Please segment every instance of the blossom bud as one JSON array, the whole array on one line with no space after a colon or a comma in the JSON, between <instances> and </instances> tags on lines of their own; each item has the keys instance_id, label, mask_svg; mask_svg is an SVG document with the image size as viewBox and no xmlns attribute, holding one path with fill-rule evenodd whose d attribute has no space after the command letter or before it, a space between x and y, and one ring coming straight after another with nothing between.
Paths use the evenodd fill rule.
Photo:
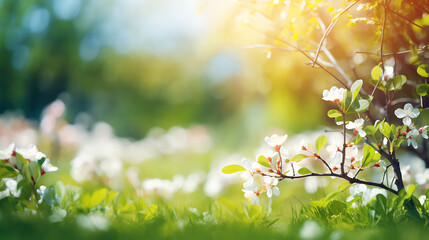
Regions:
<instances>
[{"instance_id":1,"label":"blossom bud","mask_svg":"<svg viewBox=\"0 0 429 240\"><path fill-rule=\"evenodd\" d=\"M302 146L302 150L306 151L308 149L304 146Z\"/></svg>"},{"instance_id":2,"label":"blossom bud","mask_svg":"<svg viewBox=\"0 0 429 240\"><path fill-rule=\"evenodd\" d=\"M337 171L338 169L337 165L336 167L335 165L332 169L333 171Z\"/></svg>"},{"instance_id":3,"label":"blossom bud","mask_svg":"<svg viewBox=\"0 0 429 240\"><path fill-rule=\"evenodd\" d=\"M379 162L373 165L376 167L380 167L380 163Z\"/></svg>"}]
</instances>

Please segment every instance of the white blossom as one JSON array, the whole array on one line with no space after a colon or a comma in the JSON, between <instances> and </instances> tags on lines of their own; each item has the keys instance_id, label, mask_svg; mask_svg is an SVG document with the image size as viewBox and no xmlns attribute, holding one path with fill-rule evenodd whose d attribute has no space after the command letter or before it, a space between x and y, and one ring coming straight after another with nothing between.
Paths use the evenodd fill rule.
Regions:
<instances>
[{"instance_id":1,"label":"white blossom","mask_svg":"<svg viewBox=\"0 0 429 240\"><path fill-rule=\"evenodd\" d=\"M364 121L364 119L360 118L358 119L357 119L353 122L349 122L346 126L347 129L354 129L354 133L357 134L358 132L361 137L365 137L367 132L363 131Z\"/></svg>"},{"instance_id":2,"label":"white blossom","mask_svg":"<svg viewBox=\"0 0 429 240\"><path fill-rule=\"evenodd\" d=\"M251 203L252 204L256 205L260 205L260 200L256 193L254 191L250 191L246 190L243 189L244 194L245 198L249 200Z\"/></svg>"},{"instance_id":3,"label":"white blossom","mask_svg":"<svg viewBox=\"0 0 429 240\"><path fill-rule=\"evenodd\" d=\"M278 179L274 177L264 176L264 181L266 185L267 189L267 195L270 199L274 193L275 196L279 196L280 194L279 188L276 186L278 183Z\"/></svg>"},{"instance_id":4,"label":"white blossom","mask_svg":"<svg viewBox=\"0 0 429 240\"><path fill-rule=\"evenodd\" d=\"M428 126L425 126L419 129L419 133L421 133L422 137L426 139L428 139Z\"/></svg>"},{"instance_id":5,"label":"white blossom","mask_svg":"<svg viewBox=\"0 0 429 240\"><path fill-rule=\"evenodd\" d=\"M342 101L344 96L345 89L343 88L338 89L336 86L334 86L328 91L329 90L324 90L322 99L326 101L331 101L335 103L338 102Z\"/></svg>"},{"instance_id":6,"label":"white blossom","mask_svg":"<svg viewBox=\"0 0 429 240\"><path fill-rule=\"evenodd\" d=\"M58 170L58 167L53 166L50 162L50 159L46 158L41 167L42 171L42 176L44 173L53 172L54 172Z\"/></svg>"},{"instance_id":7,"label":"white blossom","mask_svg":"<svg viewBox=\"0 0 429 240\"><path fill-rule=\"evenodd\" d=\"M4 150L0 151L0 160L6 160L10 159L15 149L15 144L13 143L11 144L10 144L6 150Z\"/></svg>"},{"instance_id":8,"label":"white blossom","mask_svg":"<svg viewBox=\"0 0 429 240\"><path fill-rule=\"evenodd\" d=\"M38 151L37 147L33 144L32 144L27 147L21 148L17 148L16 151L17 153L21 154L23 158L27 159L32 162L35 162L41 159L46 157L46 155Z\"/></svg>"},{"instance_id":9,"label":"white blossom","mask_svg":"<svg viewBox=\"0 0 429 240\"><path fill-rule=\"evenodd\" d=\"M288 136L286 134L282 136L276 135L278 134L274 134L270 137L265 137L265 142L270 146L275 148L277 146L281 146L286 140Z\"/></svg>"},{"instance_id":10,"label":"white blossom","mask_svg":"<svg viewBox=\"0 0 429 240\"><path fill-rule=\"evenodd\" d=\"M418 130L414 128L415 129L413 129L406 134L407 142L408 146L412 145L416 150L418 148L418 144L416 140L416 139L419 135L419 131Z\"/></svg>"},{"instance_id":11,"label":"white blossom","mask_svg":"<svg viewBox=\"0 0 429 240\"><path fill-rule=\"evenodd\" d=\"M408 126L412 123L411 118L416 118L418 117L420 113L418 109L417 108L413 108L412 104L408 103L406 105L405 103L404 109L399 108L394 111L395 115L399 118L403 118L403 121L404 125Z\"/></svg>"}]
</instances>

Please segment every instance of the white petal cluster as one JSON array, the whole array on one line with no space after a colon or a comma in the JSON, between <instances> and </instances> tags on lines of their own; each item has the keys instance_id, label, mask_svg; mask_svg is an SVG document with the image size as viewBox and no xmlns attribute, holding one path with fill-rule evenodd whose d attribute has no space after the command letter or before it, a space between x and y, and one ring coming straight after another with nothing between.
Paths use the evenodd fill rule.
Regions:
<instances>
[{"instance_id":1,"label":"white petal cluster","mask_svg":"<svg viewBox=\"0 0 429 240\"><path fill-rule=\"evenodd\" d=\"M264 176L264 179L265 185L267 188L267 194L268 198L271 198L273 195L278 196L280 195L280 191L278 187L277 188L278 180L278 179L274 177Z\"/></svg>"},{"instance_id":2,"label":"white petal cluster","mask_svg":"<svg viewBox=\"0 0 429 240\"><path fill-rule=\"evenodd\" d=\"M350 187L350 191L349 189L351 195L347 198L347 201L350 201L360 196L361 202L363 205L367 205L371 200L379 194L381 194L387 197L387 192L385 189L375 188L369 188L365 185L361 184L357 184ZM356 206L358 205L354 204L351 206L358 207Z\"/></svg>"},{"instance_id":3,"label":"white petal cluster","mask_svg":"<svg viewBox=\"0 0 429 240\"><path fill-rule=\"evenodd\" d=\"M416 140L417 138L420 134L418 130L414 128L412 129L406 134L407 142L408 146L412 145L413 147L413 148L417 149L418 148L418 144Z\"/></svg>"},{"instance_id":4,"label":"white petal cluster","mask_svg":"<svg viewBox=\"0 0 429 240\"><path fill-rule=\"evenodd\" d=\"M347 129L353 129L355 134L359 133L358 134L362 137L365 137L367 132L363 131L364 121L364 119L360 118L358 119L357 119L353 122L349 122L346 126Z\"/></svg>"},{"instance_id":5,"label":"white petal cluster","mask_svg":"<svg viewBox=\"0 0 429 240\"><path fill-rule=\"evenodd\" d=\"M255 192L256 191L251 191L243 189L242 191L244 192L244 197L250 201L252 205L253 204L256 205L260 205L260 200L258 196Z\"/></svg>"},{"instance_id":6,"label":"white petal cluster","mask_svg":"<svg viewBox=\"0 0 429 240\"><path fill-rule=\"evenodd\" d=\"M416 118L418 117L420 113L418 109L417 108L413 108L412 104L408 103L406 105L405 103L404 109L399 108L394 111L396 117L401 118L399 119L403 118L403 124L407 126L409 126L413 123L412 122L411 118Z\"/></svg>"},{"instance_id":7,"label":"white petal cluster","mask_svg":"<svg viewBox=\"0 0 429 240\"><path fill-rule=\"evenodd\" d=\"M338 102L342 101L344 96L345 90L344 88L337 88L336 86L332 86L330 90L325 90L323 91L323 95L322 99L326 101L337 102Z\"/></svg>"},{"instance_id":8,"label":"white petal cluster","mask_svg":"<svg viewBox=\"0 0 429 240\"><path fill-rule=\"evenodd\" d=\"M46 158L46 155L41 152L39 152L36 146L37 145L31 144L30 146L21 148L16 148L16 152L22 155L22 157L30 161L31 162L35 162L43 158Z\"/></svg>"},{"instance_id":9,"label":"white petal cluster","mask_svg":"<svg viewBox=\"0 0 429 240\"><path fill-rule=\"evenodd\" d=\"M5 184L6 185L6 189L0 192L0 200L7 197L11 196L11 195L15 197L19 197L21 193L21 189L17 189L18 185L18 181L14 179L7 178L3 178L2 180Z\"/></svg>"},{"instance_id":10,"label":"white petal cluster","mask_svg":"<svg viewBox=\"0 0 429 240\"><path fill-rule=\"evenodd\" d=\"M7 149L3 150L0 150L0 160L9 160L12 156L13 153L15 149L15 144L13 143L9 145Z\"/></svg>"},{"instance_id":11,"label":"white petal cluster","mask_svg":"<svg viewBox=\"0 0 429 240\"><path fill-rule=\"evenodd\" d=\"M288 136L286 134L282 136L276 135L278 134L274 134L270 137L265 137L265 142L270 146L274 148L277 146L282 146L285 141L286 141Z\"/></svg>"}]
</instances>

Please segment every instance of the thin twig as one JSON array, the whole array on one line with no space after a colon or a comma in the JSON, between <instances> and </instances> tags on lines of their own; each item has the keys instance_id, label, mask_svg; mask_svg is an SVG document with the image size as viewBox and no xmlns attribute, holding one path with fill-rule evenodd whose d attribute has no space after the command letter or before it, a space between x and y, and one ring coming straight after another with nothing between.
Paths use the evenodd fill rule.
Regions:
<instances>
[{"instance_id":1,"label":"thin twig","mask_svg":"<svg viewBox=\"0 0 429 240\"><path fill-rule=\"evenodd\" d=\"M326 161L322 158L321 157L320 155L317 155L316 158L320 159L328 169L331 173L335 173L333 171Z\"/></svg>"},{"instance_id":2,"label":"thin twig","mask_svg":"<svg viewBox=\"0 0 429 240\"><path fill-rule=\"evenodd\" d=\"M402 19L414 25L415 26L419 27L419 28L423 29L423 27L415 23L409 19L394 11L388 8L387 9L388 11L396 15Z\"/></svg>"},{"instance_id":3,"label":"thin twig","mask_svg":"<svg viewBox=\"0 0 429 240\"><path fill-rule=\"evenodd\" d=\"M384 72L383 52L384 38L384 33L386 24L387 16L387 10L390 3L390 0L387 0L387 2L384 6L384 15L382 29L381 37L380 54L380 60L383 71Z\"/></svg>"},{"instance_id":4,"label":"thin twig","mask_svg":"<svg viewBox=\"0 0 429 240\"><path fill-rule=\"evenodd\" d=\"M352 184L356 183L360 184L364 184L366 185L379 187L391 192L397 195L398 193L399 192L381 183L377 183L373 182L365 181L364 180L351 178L346 175L339 174L335 173L323 173L325 174L317 173L311 173L311 174L295 176L291 176L285 175L276 176L279 180L288 179L297 179L309 177L334 177L344 179L348 181Z\"/></svg>"},{"instance_id":5,"label":"thin twig","mask_svg":"<svg viewBox=\"0 0 429 240\"><path fill-rule=\"evenodd\" d=\"M401 55L408 54L414 52L414 50L407 50L405 51L401 51L389 53L384 53L383 56L388 56ZM354 50L353 55L358 54L377 55L379 55L379 53L370 52L360 51L355 51ZM425 52L421 49L417 49L416 52L418 53L422 53Z\"/></svg>"},{"instance_id":6,"label":"thin twig","mask_svg":"<svg viewBox=\"0 0 429 240\"><path fill-rule=\"evenodd\" d=\"M301 49L286 41L278 38L272 37L274 36L269 35L264 32L257 29L249 25L247 25L251 28L256 31L261 33L270 38L274 40L277 40L295 49L307 58L312 61L313 61L313 58L312 58ZM350 88L336 76L324 67L324 66L317 62L313 62L326 72L339 82L342 85L347 89L350 90Z\"/></svg>"},{"instance_id":7,"label":"thin twig","mask_svg":"<svg viewBox=\"0 0 429 240\"><path fill-rule=\"evenodd\" d=\"M343 14L346 12L358 2L360 1L358 0L356 0L356 1L352 3L345 8L338 14L334 18L333 20L328 27L323 36L319 44L319 46L317 50L315 58L314 57L313 62L316 63L321 50L323 44L325 39L326 39L330 32L338 21L342 14ZM314 68L314 63L313 65Z\"/></svg>"}]
</instances>

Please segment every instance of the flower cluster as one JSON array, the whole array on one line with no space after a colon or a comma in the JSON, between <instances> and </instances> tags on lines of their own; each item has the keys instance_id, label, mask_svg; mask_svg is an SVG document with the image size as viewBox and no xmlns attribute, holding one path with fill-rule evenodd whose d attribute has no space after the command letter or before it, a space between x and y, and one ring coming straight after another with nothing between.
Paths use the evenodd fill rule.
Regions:
<instances>
[{"instance_id":1,"label":"flower cluster","mask_svg":"<svg viewBox=\"0 0 429 240\"><path fill-rule=\"evenodd\" d=\"M416 149L418 148L417 137L421 135L423 138L428 139L428 126L425 126L418 128L413 124L412 118L417 118L420 114L419 110L417 108L413 108L412 104L408 103L404 105L404 109L399 108L394 111L395 115L400 119L402 119L403 123L404 131L398 131L397 134L403 136L407 139L407 143L409 147L411 144L411 146Z\"/></svg>"},{"instance_id":2,"label":"flower cluster","mask_svg":"<svg viewBox=\"0 0 429 240\"><path fill-rule=\"evenodd\" d=\"M278 177L282 175L283 163L282 159L285 159L285 151L282 146L287 139L287 135L281 136L275 134L270 137L265 137L265 142L270 146L275 149L275 151L269 150L266 154L258 156L259 161L251 163L248 159L244 158L241 163L245 170L241 175L245 182L243 185L244 196L253 204L259 205L260 201L258 196L265 191L270 199L273 195L278 196L280 195L280 191L277 186L278 182ZM257 185L258 182L262 182L262 186ZM259 177L259 179L255 179L255 177Z\"/></svg>"},{"instance_id":3,"label":"flower cluster","mask_svg":"<svg viewBox=\"0 0 429 240\"><path fill-rule=\"evenodd\" d=\"M39 178L47 173L56 171L59 169L52 165L46 155L38 151L37 147L34 145L22 148L18 148L12 143L7 149L0 151L0 166L7 177L2 179L7 188L0 193L0 198L8 197L12 195L19 198L21 190L18 186L18 182L25 180L29 182L29 184L33 186L33 190ZM16 177L14 179L8 177Z\"/></svg>"},{"instance_id":4,"label":"flower cluster","mask_svg":"<svg viewBox=\"0 0 429 240\"><path fill-rule=\"evenodd\" d=\"M257 161L252 163L247 159L242 159L241 165L228 165L221 170L226 174L240 172L244 181L243 188L244 196L253 204L260 204L259 195L266 192L268 198L279 195L280 191L277 185L280 180L322 176L327 176L344 179L351 184L368 184L379 187L383 190L377 189L366 191L366 185L358 185L352 188L352 196L358 195L363 197L364 204L379 193L386 194L386 190L396 194L401 190L397 185L398 191L384 184L385 176L389 167L393 166L395 172L400 171L395 153L395 149L399 148L402 142L407 140L408 146L418 147L417 138L420 134L423 138L428 139L427 126L416 128L412 120L420 115L419 110L408 103L403 108L395 109L395 114L404 123L398 126L390 123L385 120L377 120L373 124L359 114L367 111L373 96L360 96L360 90L363 84L363 80L356 80L349 90L333 87L329 90L324 90L322 99L331 102L336 105L337 109L328 110L328 116L335 119L336 125L342 125L342 138L340 142L327 144L328 140L326 136L322 135L317 138L314 144L302 144L300 151L283 147L288 135L280 136L275 134L265 138L265 141L272 149L257 157ZM358 178L359 172L372 167L382 167L384 171L381 183L369 182ZM319 164L319 170L322 166L325 172L313 171L299 163L306 158ZM364 142L363 146L358 143ZM383 155L384 160L380 160ZM349 133L350 129L353 134Z\"/></svg>"}]
</instances>

